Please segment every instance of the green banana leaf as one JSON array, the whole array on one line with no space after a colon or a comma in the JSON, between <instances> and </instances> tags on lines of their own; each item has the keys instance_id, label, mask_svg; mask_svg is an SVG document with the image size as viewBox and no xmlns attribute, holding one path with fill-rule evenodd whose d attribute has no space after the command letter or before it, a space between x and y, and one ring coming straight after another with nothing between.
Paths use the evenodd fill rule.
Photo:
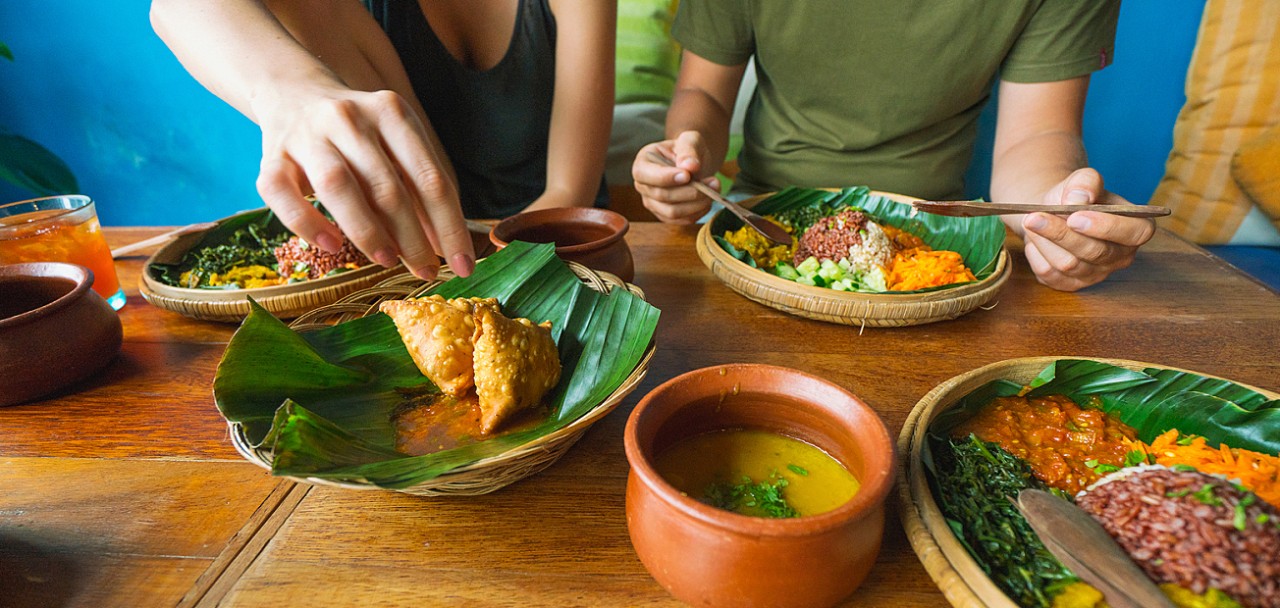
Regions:
<instances>
[{"instance_id":1,"label":"green banana leaf","mask_svg":"<svg viewBox=\"0 0 1280 608\"><path fill-rule=\"evenodd\" d=\"M995 216L972 218L950 217L918 212L910 206L884 197L872 195L870 189L862 185L835 191L790 187L784 189L757 204L752 210L762 215L776 214L802 207L825 205L837 210L847 207L860 208L881 222L919 236L926 244L937 250L948 250L958 252L979 281L988 277L995 271L1005 238L1004 224ZM749 255L736 249L721 236L726 232L736 230L742 226L742 221L732 214L722 211L712 219L710 230L718 244L736 258L756 268L756 265ZM956 287L965 283L948 285L895 293L921 293Z\"/></svg>"},{"instance_id":2,"label":"green banana leaf","mask_svg":"<svg viewBox=\"0 0 1280 608\"><path fill-rule=\"evenodd\" d=\"M216 404L227 420L241 424L246 436L257 447L270 449L274 474L362 482L388 488L408 487L485 458L493 456L568 425L600 403L629 376L650 346L660 312L627 290L615 289L606 295L587 288L555 254L553 245L516 242L480 262L471 277L450 279L431 292L446 297L496 297L508 316L551 321L564 372L558 385L549 393L550 416L535 427L420 457L396 452L392 414L408 398L437 390L415 367L389 316L377 314L311 332L297 333L256 305L231 340L215 375L214 392Z\"/></svg>"},{"instance_id":3,"label":"green banana leaf","mask_svg":"<svg viewBox=\"0 0 1280 608\"><path fill-rule=\"evenodd\" d=\"M1065 395L1080 404L1092 403L1134 428L1141 440L1149 442L1169 429L1204 436L1212 446L1221 444L1271 454L1280 454L1280 400L1270 400L1264 395L1229 381L1164 368L1149 368L1137 371L1096 361L1063 359L1052 363L1030 383L1028 396ZM960 400L955 407L939 415L931 426L930 431L941 435L996 397L1016 394L1022 388L1007 380L997 380L980 387Z\"/></svg>"}]
</instances>

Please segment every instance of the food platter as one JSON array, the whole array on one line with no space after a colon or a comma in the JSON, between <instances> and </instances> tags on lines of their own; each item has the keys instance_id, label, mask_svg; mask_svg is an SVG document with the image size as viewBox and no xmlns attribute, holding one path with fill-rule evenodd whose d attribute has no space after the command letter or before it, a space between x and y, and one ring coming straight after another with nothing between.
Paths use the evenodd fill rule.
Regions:
<instances>
[{"instance_id":1,"label":"food platter","mask_svg":"<svg viewBox=\"0 0 1280 608\"><path fill-rule=\"evenodd\" d=\"M957 376L935 387L918 402L909 415L899 436L898 449L905 457L905 465L899 472L898 493L904 507L902 519L908 538L927 571L953 606L1015 608L1019 605L995 583L958 537L935 496L931 476L934 458L927 447L932 426L944 412L955 414L959 402L994 382L1003 380L1025 386L1035 386L1050 370L1067 362L1095 362L1140 373L1168 374L1204 384L1226 384L1239 391L1250 391L1267 400L1262 409L1271 407L1280 394L1213 376L1167 366L1128 360L1074 357L1033 357L1007 360L991 364ZM1162 381L1169 386L1182 383Z\"/></svg>"},{"instance_id":2,"label":"food platter","mask_svg":"<svg viewBox=\"0 0 1280 608\"><path fill-rule=\"evenodd\" d=\"M875 293L843 291L797 283L752 266L728 251L717 241L720 232L735 221L726 210L722 210L701 228L696 240L697 254L709 270L732 290L754 301L797 316L834 323L863 327L903 327L953 319L993 302L1012 271L1007 252L1002 246L978 280L938 289L909 292L893 292ZM869 195L904 204L915 199L898 194L871 191ZM742 202L742 206L750 208L766 201L773 195L760 195Z\"/></svg>"},{"instance_id":3,"label":"food platter","mask_svg":"<svg viewBox=\"0 0 1280 608\"><path fill-rule=\"evenodd\" d=\"M474 495L493 491L547 468L566 452L590 425L606 415L643 380L656 347L652 339L658 311L643 301L643 291L612 276L556 259L552 246L518 242L480 262L471 277L458 279L445 267L437 280L426 282L404 273L303 315L287 327L256 307L231 341L214 382L214 398L227 421L234 446L246 459L279 475L304 482L353 489L386 489L419 495ZM549 418L535 425L465 445L416 456L392 451L385 428L401 397L388 393L419 394L423 385L403 385L404 379L423 381L398 339L389 319L378 311L380 302L443 293L450 297L496 297L523 317L556 318L565 372L549 399ZM313 369L334 371L328 378L315 380ZM315 437L327 434L333 441L304 445ZM287 356L275 348L293 349Z\"/></svg>"},{"instance_id":4,"label":"food platter","mask_svg":"<svg viewBox=\"0 0 1280 608\"><path fill-rule=\"evenodd\" d=\"M154 271L157 265L178 264L188 252L207 244L221 233L265 217L270 210L263 208L241 212L218 221L209 229L182 235L165 245L147 260L139 285L141 295L152 304L196 319L237 323L250 313L249 297L270 312L282 318L294 318L307 311L334 302L346 295L404 272L403 266L388 268L371 264L339 274L289 284L241 289L211 289L178 287L159 280Z\"/></svg>"}]
</instances>

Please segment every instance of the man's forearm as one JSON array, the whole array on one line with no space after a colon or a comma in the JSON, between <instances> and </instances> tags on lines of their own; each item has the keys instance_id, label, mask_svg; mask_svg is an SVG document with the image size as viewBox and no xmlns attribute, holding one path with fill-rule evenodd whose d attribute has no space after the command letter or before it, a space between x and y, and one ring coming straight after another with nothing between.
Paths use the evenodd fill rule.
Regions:
<instances>
[{"instance_id":1,"label":"man's forearm","mask_svg":"<svg viewBox=\"0 0 1280 608\"><path fill-rule=\"evenodd\" d=\"M1088 165L1087 157L1081 138L1076 134L1063 131L1048 131L1025 138L999 151L993 160L991 194L994 201L1040 203L1048 191L1076 170ZM1006 221L1014 230L1021 233L1022 227L1019 221ZM1021 216L1003 216L1007 220L1018 220Z\"/></svg>"}]
</instances>

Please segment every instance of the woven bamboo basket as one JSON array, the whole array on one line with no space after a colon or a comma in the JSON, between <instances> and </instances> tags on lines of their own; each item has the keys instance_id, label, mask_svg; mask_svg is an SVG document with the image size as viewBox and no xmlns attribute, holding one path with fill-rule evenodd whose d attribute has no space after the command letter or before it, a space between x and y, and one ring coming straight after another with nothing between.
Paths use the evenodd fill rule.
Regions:
<instances>
[{"instance_id":1,"label":"woven bamboo basket","mask_svg":"<svg viewBox=\"0 0 1280 608\"><path fill-rule=\"evenodd\" d=\"M1159 368L1188 372L1182 369L1150 363L1117 359L1063 356L1022 358L1000 361L957 376L938 385L916 404L906 420L898 439L898 451L905 456L906 464L899 469L897 487L904 528L912 546L930 575L952 605L958 608L1017 608L1017 604L996 586L953 534L935 500L927 480L921 453L930 423L941 413L955 404L961 397L992 380L1005 379L1026 385L1052 362L1061 359L1087 359L1136 370ZM1280 394L1243 384L1236 383L1273 399L1280 398ZM1213 376L1199 372L1190 372L1209 377Z\"/></svg>"},{"instance_id":2,"label":"woven bamboo basket","mask_svg":"<svg viewBox=\"0 0 1280 608\"><path fill-rule=\"evenodd\" d=\"M477 495L489 493L546 469L567 452L591 425L609 413L640 384L647 372L657 344L651 342L637 365L617 389L589 411L566 426L496 456L477 461L416 485L398 490L405 493L424 496ZM372 287L345 296L334 302L303 314L289 325L296 331L306 332L377 313L380 301L417 297L454 276L445 266L436 280L427 283L407 272L385 280ZM645 294L639 287L624 282L614 275L595 271L574 262L567 262L568 266L589 288L605 293L614 288L623 288L643 299ZM254 448L240 424L228 421L232 442L237 451L251 462L270 470L273 456L268 448ZM331 479L288 477L296 481L352 489L383 489L362 479L335 480Z\"/></svg>"},{"instance_id":3,"label":"woven bamboo basket","mask_svg":"<svg viewBox=\"0 0 1280 608\"><path fill-rule=\"evenodd\" d=\"M827 322L864 327L901 327L954 319L994 300L1012 271L1007 250L1001 249L994 272L983 280L953 288L923 293L908 294L847 292L796 283L752 267L731 255L716 243L710 229L712 222L706 222L697 236L696 245L699 257L715 276L736 292L754 301L794 315ZM908 202L916 199L892 193L873 192L873 194L901 202ZM771 195L762 195L743 201L743 206L750 207Z\"/></svg>"},{"instance_id":4,"label":"woven bamboo basket","mask_svg":"<svg viewBox=\"0 0 1280 608\"><path fill-rule=\"evenodd\" d=\"M181 235L164 246L148 259L139 283L140 294L151 304L195 319L226 322L240 322L250 313L248 298L252 297L257 303L280 318L292 319L308 311L333 302L346 295L371 286L405 271L403 265L387 268L372 264L340 274L296 283L261 288L228 290L183 288L165 284L152 278L146 269L157 263L170 264L179 262L185 253L197 245L208 230ZM263 213L260 208L239 213L220 220L220 224L244 215Z\"/></svg>"}]
</instances>

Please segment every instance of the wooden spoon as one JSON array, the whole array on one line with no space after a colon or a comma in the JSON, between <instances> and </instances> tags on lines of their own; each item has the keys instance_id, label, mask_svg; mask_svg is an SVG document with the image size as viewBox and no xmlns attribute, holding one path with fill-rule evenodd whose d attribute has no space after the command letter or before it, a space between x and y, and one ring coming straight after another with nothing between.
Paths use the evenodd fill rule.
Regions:
<instances>
[{"instance_id":1,"label":"wooden spoon","mask_svg":"<svg viewBox=\"0 0 1280 608\"><path fill-rule=\"evenodd\" d=\"M161 244L182 235L209 230L216 226L217 222L207 222L187 225L153 237L119 247L111 251L112 258L116 259L152 246Z\"/></svg>"},{"instance_id":2,"label":"wooden spoon","mask_svg":"<svg viewBox=\"0 0 1280 608\"><path fill-rule=\"evenodd\" d=\"M1083 510L1066 500L1041 490L1028 489L1020 491L1014 503L1049 551L1077 576L1103 593L1108 604L1114 608L1176 608L1172 602L1131 559L1099 523Z\"/></svg>"},{"instance_id":3,"label":"wooden spoon","mask_svg":"<svg viewBox=\"0 0 1280 608\"><path fill-rule=\"evenodd\" d=\"M773 243L788 246L792 244L792 235L780 226L749 210L744 208L722 196L718 191L695 179L690 184L696 189L727 208L745 223ZM670 167L675 167L674 162L664 156L651 151L646 154L651 161Z\"/></svg>"},{"instance_id":4,"label":"wooden spoon","mask_svg":"<svg viewBox=\"0 0 1280 608\"><path fill-rule=\"evenodd\" d=\"M918 210L939 215L961 217L972 217L994 215L1019 214L1038 212L1062 215L1066 215L1079 211L1091 211L1129 217L1140 217L1144 218L1166 216L1172 212L1168 207L1141 205L1046 205L1027 203L992 203L968 201L912 201L911 205Z\"/></svg>"}]
</instances>

